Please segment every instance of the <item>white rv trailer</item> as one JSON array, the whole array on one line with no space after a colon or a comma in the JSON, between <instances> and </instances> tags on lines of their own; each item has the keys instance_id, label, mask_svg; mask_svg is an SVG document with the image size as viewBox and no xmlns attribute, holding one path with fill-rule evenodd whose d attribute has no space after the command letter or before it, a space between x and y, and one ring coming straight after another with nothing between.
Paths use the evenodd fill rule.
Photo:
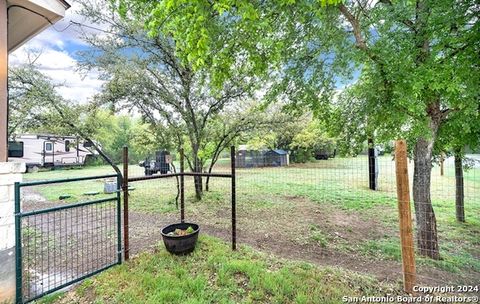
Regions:
<instances>
[{"instance_id":1,"label":"white rv trailer","mask_svg":"<svg viewBox=\"0 0 480 304\"><path fill-rule=\"evenodd\" d=\"M88 142L81 142L79 138L74 136L64 136L41 134L24 134L15 136L15 141L9 141L8 161L24 162L27 168L42 167L54 167L67 166L84 165L87 158L95 154L91 150L92 145Z\"/></svg>"}]
</instances>

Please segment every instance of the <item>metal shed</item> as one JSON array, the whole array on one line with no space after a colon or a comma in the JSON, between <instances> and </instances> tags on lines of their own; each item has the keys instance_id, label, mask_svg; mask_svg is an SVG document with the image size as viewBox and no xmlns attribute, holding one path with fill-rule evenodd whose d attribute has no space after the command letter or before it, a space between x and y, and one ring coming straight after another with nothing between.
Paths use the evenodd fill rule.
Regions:
<instances>
[{"instance_id":1,"label":"metal shed","mask_svg":"<svg viewBox=\"0 0 480 304\"><path fill-rule=\"evenodd\" d=\"M270 167L287 166L289 163L289 156L287 151L280 149L275 149L271 150L238 150L236 157L236 168L247 168L266 167Z\"/></svg>"},{"instance_id":2,"label":"metal shed","mask_svg":"<svg viewBox=\"0 0 480 304\"><path fill-rule=\"evenodd\" d=\"M282 166L287 166L288 164L288 152L284 150L280 149L277 149L273 150L269 150L265 152L265 166L271 166L275 167Z\"/></svg>"}]
</instances>

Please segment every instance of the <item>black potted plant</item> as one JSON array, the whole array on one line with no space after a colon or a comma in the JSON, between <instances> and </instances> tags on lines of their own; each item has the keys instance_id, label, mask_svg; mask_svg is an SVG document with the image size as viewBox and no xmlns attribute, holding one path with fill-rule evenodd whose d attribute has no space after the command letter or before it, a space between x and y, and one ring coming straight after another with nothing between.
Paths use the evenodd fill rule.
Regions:
<instances>
[{"instance_id":1,"label":"black potted plant","mask_svg":"<svg viewBox=\"0 0 480 304\"><path fill-rule=\"evenodd\" d=\"M179 255L183 254L187 254L193 251L196 245L198 239L199 229L199 225L192 223L178 223L164 227L161 232L163 240L166 248L168 252Z\"/></svg>"}]
</instances>

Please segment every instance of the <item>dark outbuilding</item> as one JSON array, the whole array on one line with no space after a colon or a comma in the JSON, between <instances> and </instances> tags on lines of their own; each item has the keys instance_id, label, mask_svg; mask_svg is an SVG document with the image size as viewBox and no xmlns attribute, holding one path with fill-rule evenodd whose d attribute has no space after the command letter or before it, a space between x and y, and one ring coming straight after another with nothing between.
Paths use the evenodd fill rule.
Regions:
<instances>
[{"instance_id":1,"label":"dark outbuilding","mask_svg":"<svg viewBox=\"0 0 480 304\"><path fill-rule=\"evenodd\" d=\"M289 164L289 159L288 152L284 150L280 149L275 149L271 150L238 150L236 157L236 167L239 168L271 167L286 166Z\"/></svg>"}]
</instances>

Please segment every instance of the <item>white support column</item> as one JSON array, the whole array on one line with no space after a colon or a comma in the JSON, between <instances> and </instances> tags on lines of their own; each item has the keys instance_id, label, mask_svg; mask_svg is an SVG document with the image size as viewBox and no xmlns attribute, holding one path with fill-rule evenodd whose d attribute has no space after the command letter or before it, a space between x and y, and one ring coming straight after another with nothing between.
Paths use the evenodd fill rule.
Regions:
<instances>
[{"instance_id":1,"label":"white support column","mask_svg":"<svg viewBox=\"0 0 480 304\"><path fill-rule=\"evenodd\" d=\"M7 125L8 93L7 88L8 76L7 25L7 4L6 0L0 0L0 303L5 303L14 302L15 290L15 240L14 217L14 182L21 179L21 175L16 172L22 171L22 164L14 164L7 163Z\"/></svg>"},{"instance_id":2,"label":"white support column","mask_svg":"<svg viewBox=\"0 0 480 304\"><path fill-rule=\"evenodd\" d=\"M14 182L22 182L22 175L25 171L25 163L4 162L0 162L0 303L13 303L15 294L15 229L14 206Z\"/></svg>"},{"instance_id":3,"label":"white support column","mask_svg":"<svg viewBox=\"0 0 480 304\"><path fill-rule=\"evenodd\" d=\"M7 38L8 34L7 8L7 4L6 0L0 0L0 162L6 162L8 157L7 152L7 145L8 141L7 137L8 121L7 123L8 107L8 92L7 88L8 80L8 52L7 48L8 42Z\"/></svg>"}]
</instances>

